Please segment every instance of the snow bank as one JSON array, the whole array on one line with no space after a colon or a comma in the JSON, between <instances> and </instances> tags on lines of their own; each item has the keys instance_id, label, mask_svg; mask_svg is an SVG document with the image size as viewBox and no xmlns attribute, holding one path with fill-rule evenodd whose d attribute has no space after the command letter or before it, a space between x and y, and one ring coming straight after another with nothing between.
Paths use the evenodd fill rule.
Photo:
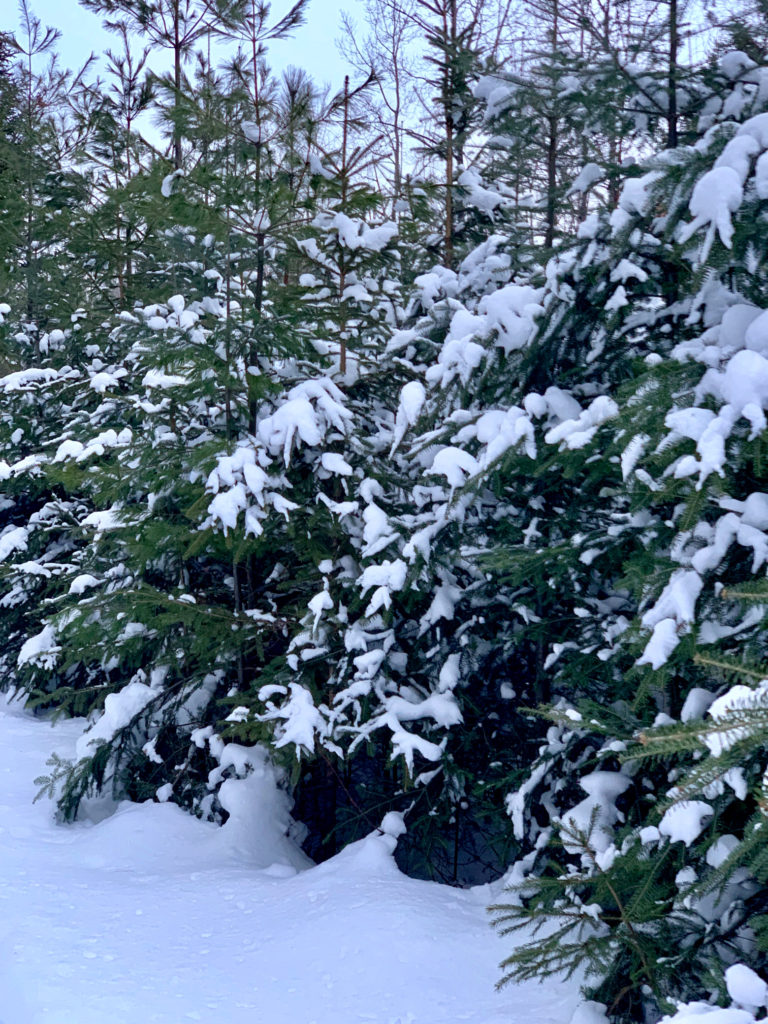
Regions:
<instances>
[{"instance_id":1,"label":"snow bank","mask_svg":"<svg viewBox=\"0 0 768 1024\"><path fill-rule=\"evenodd\" d=\"M488 925L485 903L492 897L486 889L464 891L404 877L391 856L403 822L390 815L369 836L320 866L301 870L279 851L274 862L258 868L250 856L265 840L252 820L228 831L196 820L169 803L123 804L113 816L95 825L56 826L48 802L32 803L35 779L53 749L71 757L84 723L63 721L53 729L0 698L0 990L0 1019L5 1024L140 1024L341 1024L563 1024L580 1003L574 982L525 983L496 993L497 963L509 950ZM229 788L230 806L251 807L254 790ZM265 850L261 863L277 852Z\"/></svg>"}]
</instances>

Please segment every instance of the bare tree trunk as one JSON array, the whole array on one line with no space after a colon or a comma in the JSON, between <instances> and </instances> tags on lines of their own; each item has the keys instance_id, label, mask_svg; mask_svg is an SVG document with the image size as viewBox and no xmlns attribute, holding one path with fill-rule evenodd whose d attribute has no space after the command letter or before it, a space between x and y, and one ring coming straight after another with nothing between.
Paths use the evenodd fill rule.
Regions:
<instances>
[{"instance_id":1,"label":"bare tree trunk","mask_svg":"<svg viewBox=\"0 0 768 1024\"><path fill-rule=\"evenodd\" d=\"M547 171L546 228L544 242L545 248L552 248L554 244L556 220L557 157L558 137L558 119L552 115L548 120Z\"/></svg>"},{"instance_id":2,"label":"bare tree trunk","mask_svg":"<svg viewBox=\"0 0 768 1024\"><path fill-rule=\"evenodd\" d=\"M180 19L179 0L174 0L173 9L174 41L174 104L175 112L178 116L179 100L181 89L182 57L182 44L180 34ZM174 120L173 135L174 159L174 166L177 171L182 168L182 147L180 127L177 120Z\"/></svg>"},{"instance_id":3,"label":"bare tree trunk","mask_svg":"<svg viewBox=\"0 0 768 1024\"><path fill-rule=\"evenodd\" d=\"M452 101L452 85L449 65L447 61L443 75L444 84L443 99L445 118L446 166L444 249L444 260L446 267L452 268L454 259L453 239L454 233L453 181L454 177L454 117ZM454 45L457 37L457 9L456 0L450 0L443 10L444 36Z\"/></svg>"},{"instance_id":4,"label":"bare tree trunk","mask_svg":"<svg viewBox=\"0 0 768 1024\"><path fill-rule=\"evenodd\" d=\"M558 167L557 163L559 139L559 124L557 114L552 114L548 119L547 164L547 190L546 213L546 226L544 244L546 248L552 248L554 244L557 211L556 206L557 173ZM551 43L553 58L557 52L559 28L559 0L555 0L552 10L552 38Z\"/></svg>"},{"instance_id":5,"label":"bare tree trunk","mask_svg":"<svg viewBox=\"0 0 768 1024\"><path fill-rule=\"evenodd\" d=\"M669 57L668 80L668 104L667 113L668 129L667 144L668 148L676 148L678 144L678 136L677 123L678 119L677 98L677 67L679 42L678 27L678 9L677 0L669 0Z\"/></svg>"},{"instance_id":6,"label":"bare tree trunk","mask_svg":"<svg viewBox=\"0 0 768 1024\"><path fill-rule=\"evenodd\" d=\"M341 210L345 212L348 192L348 179L347 156L349 121L349 75L345 75L344 84L341 171ZM347 366L346 322L345 305L343 296L346 284L346 273L344 251L340 248L339 259L339 280L338 284L340 313L340 361L339 368L341 375L346 375Z\"/></svg>"}]
</instances>

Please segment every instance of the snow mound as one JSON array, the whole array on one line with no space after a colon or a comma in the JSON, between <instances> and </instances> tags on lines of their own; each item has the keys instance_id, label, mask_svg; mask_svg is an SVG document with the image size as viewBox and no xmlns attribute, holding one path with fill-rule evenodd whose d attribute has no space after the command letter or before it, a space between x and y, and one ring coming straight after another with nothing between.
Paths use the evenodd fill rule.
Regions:
<instances>
[{"instance_id":1,"label":"snow mound","mask_svg":"<svg viewBox=\"0 0 768 1024\"><path fill-rule=\"evenodd\" d=\"M269 846L286 813L266 770L236 781L224 791L231 818L222 829L194 819L170 803L121 804L114 815L98 824L55 825L50 803L32 803L34 784L52 750L70 758L85 723L61 721L52 729L0 695L0 988L0 1019L6 1024L172 1024L201 1020L209 1024L406 1024L558 1024L570 1018L579 1001L576 982L525 983L496 992L497 962L508 951L486 922L487 888L468 892L402 876L392 855L404 822L396 815L386 815L379 829L321 865L298 871L292 854ZM272 820L256 820L267 809ZM751 1024L738 1018L722 1024Z\"/></svg>"}]
</instances>

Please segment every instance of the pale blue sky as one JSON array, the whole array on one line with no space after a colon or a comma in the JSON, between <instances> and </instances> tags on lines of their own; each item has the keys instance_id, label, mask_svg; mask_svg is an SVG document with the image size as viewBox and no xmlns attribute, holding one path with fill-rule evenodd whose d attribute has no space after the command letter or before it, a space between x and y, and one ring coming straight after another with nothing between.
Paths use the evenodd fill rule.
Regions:
<instances>
[{"instance_id":1,"label":"pale blue sky","mask_svg":"<svg viewBox=\"0 0 768 1024\"><path fill-rule=\"evenodd\" d=\"M334 42L340 33L340 12L342 8L354 14L358 5L357 0L343 0L342 6L335 0L310 0L307 21L289 40L271 43L268 62L276 69L292 64L305 68L318 83L327 82L337 88L341 85L345 69ZM58 46L63 63L71 67L81 64L93 50L98 54L111 46L116 47L116 38L101 27L101 19L82 8L76 0L29 0L29 6L44 24L59 28L62 33ZM0 22L0 28L15 30L19 24L14 0L4 0L3 7L6 12ZM273 0L272 13L275 19L290 10L293 0Z\"/></svg>"}]
</instances>

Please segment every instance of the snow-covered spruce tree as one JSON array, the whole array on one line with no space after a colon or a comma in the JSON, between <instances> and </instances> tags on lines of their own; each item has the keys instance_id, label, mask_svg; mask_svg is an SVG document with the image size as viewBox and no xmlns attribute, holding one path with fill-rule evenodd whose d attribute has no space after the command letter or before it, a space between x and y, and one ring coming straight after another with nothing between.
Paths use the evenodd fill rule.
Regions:
<instances>
[{"instance_id":1,"label":"snow-covered spruce tree","mask_svg":"<svg viewBox=\"0 0 768 1024\"><path fill-rule=\"evenodd\" d=\"M532 395L524 383L548 348L558 319L578 288L585 294L584 313L593 299L606 306L605 320L623 323L620 280L651 275L627 261L610 280L630 232L643 220L629 200L613 222L587 227L577 249L552 266L548 292L533 286L526 259L521 273L517 233L499 233L466 256L457 272L438 266L417 279L408 328L390 342L391 353L415 378L404 387L393 425L391 466L382 468L381 491L367 498L364 573L360 625L370 633L368 616L378 624L383 600L387 630L366 640L365 654L383 649L371 678L367 657L355 669L340 708L365 738L387 729L394 735L393 751L418 785L399 799L409 802L410 841L428 849L437 838L447 850L431 853L430 869L450 878L488 877L506 856L492 845L504 843L499 788L532 757L539 728L517 710L551 698L560 654L592 645L606 646L624 628L632 601L600 579L600 567L620 565L628 539L616 522L606 490L617 473L606 457L591 461L588 487L576 469L581 448L617 410L612 400L600 395L616 378L608 358L591 364L580 388L560 352L553 368L540 367L541 392ZM543 295L548 305L536 345L528 348ZM621 378L644 348L640 339L624 353ZM652 283L643 302L648 309L659 303ZM612 668L602 670L604 693L614 685ZM379 599L368 603L367 592L375 584ZM604 542L607 527L614 526L613 540Z\"/></svg>"},{"instance_id":2,"label":"snow-covered spruce tree","mask_svg":"<svg viewBox=\"0 0 768 1024\"><path fill-rule=\"evenodd\" d=\"M265 740L299 775L302 754L337 752L326 720L332 695L324 668L338 653L338 623L344 621L343 592L359 539L348 477L363 485L372 449L386 447L377 437L389 370L374 359L398 317L394 226L373 225L334 208L311 246L297 247L307 271L334 270L345 253L345 285L320 322L311 299L316 280L300 275L298 290L285 283L285 235L270 234L270 225L284 222L285 187L261 185L261 204L252 211L269 243L269 263L263 261L264 238L249 230L249 195L238 167L254 158L250 137L233 139L225 123L200 165L185 176L170 174L162 185L176 219L191 211L186 259L169 267L188 293L121 313L111 328L102 324L102 345L85 346L93 363L79 385L103 396L96 410L86 401L42 457L46 475L86 501L78 524L90 540L70 587L47 605L45 626L24 652L18 675L23 687L47 695L57 669L84 682L71 688L77 709L92 712L93 725L79 746L77 763L55 765L51 783L68 815L94 790L140 798L158 794L217 816L222 808L211 798L227 766L214 767L223 750L222 732L250 744ZM339 301L350 355L342 374ZM63 705L68 698L60 686L50 699ZM202 201L220 189L224 202Z\"/></svg>"},{"instance_id":3,"label":"snow-covered spruce tree","mask_svg":"<svg viewBox=\"0 0 768 1024\"><path fill-rule=\"evenodd\" d=\"M266 402L303 374L294 361L306 351L290 339L290 300L278 259L267 274L259 274L259 242L248 234L248 203L240 203L241 228L231 205L254 151L232 120L242 101L207 92L201 97L207 117L209 151L188 176L154 177L157 215L166 222L143 283L160 292L159 273L188 292L121 312L112 322L90 324L66 350L72 362L60 372L44 366L24 379L27 392L46 383L47 434L30 435L33 462L12 461L12 475L35 472L66 501L65 517L76 553L56 542L68 559L34 609L42 628L30 629L13 676L36 700L101 718L81 747L79 764L58 766L56 781L63 781L62 810L72 815L84 793L110 784L116 795L148 796L166 784L180 802L196 805L204 795L211 757L189 744L191 729L225 717L229 708L207 711L211 698L239 685L281 626L272 614L263 621L243 614L276 566L263 567L247 540L260 532L256 510L239 540L225 536L245 503L245 491L207 511L218 485L212 479L206 499L206 482L220 459L243 466L252 486L269 481L254 457L236 451L256 408L263 419L273 410ZM273 490L258 495L257 509L279 507L280 522L291 504L279 496L282 478L278 471ZM277 556L282 542L267 536L262 549ZM282 306L270 301L273 283L285 299ZM241 636L238 628L255 624L256 636ZM232 467L223 469L222 482L234 483ZM45 523L48 538L63 516ZM25 572L15 563L10 576Z\"/></svg>"},{"instance_id":4,"label":"snow-covered spruce tree","mask_svg":"<svg viewBox=\"0 0 768 1024\"><path fill-rule=\"evenodd\" d=\"M430 107L418 128L410 131L431 170L422 177L434 204L435 231L426 239L431 254L447 267L453 269L460 258L458 238L470 226L461 209L462 175L469 158L468 148L473 131L477 126L478 105L471 88L479 71L482 51L481 32L482 10L473 8L463 0L418 0L409 15L427 47L423 58L427 72L426 81L430 89Z\"/></svg>"},{"instance_id":5,"label":"snow-covered spruce tree","mask_svg":"<svg viewBox=\"0 0 768 1024\"><path fill-rule=\"evenodd\" d=\"M362 481L355 483L357 556L347 566L341 638L347 653L334 664L327 687L334 700L327 711L333 740L359 761L366 750L380 763L393 762L390 783L369 781L355 801L366 809L377 784L382 798L407 811L409 838L402 851L410 869L454 880L487 877L505 861L505 854L490 849L494 830L478 808L485 802L483 778L495 750L497 774L510 746L508 722L494 720L508 693L501 666L492 669L497 604L474 565L471 551L456 555L463 537L474 539L502 518L499 509L508 507L490 489L453 500L464 477L457 463L451 472L451 452L431 471L438 450L460 424L473 420L515 359L507 359L528 337L539 294L534 287L509 285L512 262L500 235L469 255L457 272L438 267L419 278L408 315L411 325L396 333L380 357L379 374L367 371L367 385L376 385L382 397L394 388L394 403L382 404L378 424L363 449ZM505 434L506 448L516 445L523 435Z\"/></svg>"},{"instance_id":6,"label":"snow-covered spruce tree","mask_svg":"<svg viewBox=\"0 0 768 1024\"><path fill-rule=\"evenodd\" d=\"M574 216L566 193L578 170L589 161L588 148L597 132L585 116L585 62L562 25L559 0L553 4L543 3L529 14L532 42L516 70L511 70L503 64L490 75L480 80L475 90L485 99L485 127L490 136L490 148L500 151L503 176L515 197L520 229L527 229L527 245L542 245L550 252L560 235L572 232ZM608 88L605 93L613 99L600 107L603 114L616 111L615 91Z\"/></svg>"},{"instance_id":7,"label":"snow-covered spruce tree","mask_svg":"<svg viewBox=\"0 0 768 1024\"><path fill-rule=\"evenodd\" d=\"M16 679L16 662L27 639L41 633L45 613L43 608L80 544L77 520L83 506L46 478L39 453L44 446L55 443L70 418L73 390L79 375L67 359L67 348L82 329L76 314L65 330L55 329L40 334L6 303L0 307L4 406L0 431L2 491L0 562L2 615L2 669L6 686ZM48 693L62 681L53 672Z\"/></svg>"},{"instance_id":8,"label":"snow-covered spruce tree","mask_svg":"<svg viewBox=\"0 0 768 1024\"><path fill-rule=\"evenodd\" d=\"M497 234L465 257L457 272L438 267L418 278L407 330L398 333L388 347L392 368L411 377L403 389L385 449L376 435L370 463L376 483L361 489L364 529L357 588L345 597L346 647L361 654L339 661L324 692L335 694L332 708L321 710L334 742L355 752L365 742L379 760L391 756L405 774L388 792L391 800L408 809L410 866L453 879L487 877L509 856L492 845L505 842L499 787L531 757L538 728L516 709L551 698L552 667L561 651L586 646L586 616L595 642L609 643L632 603L596 583L598 555L609 566L626 540L620 529L612 545L596 546L611 521L601 487L615 472L605 458L590 464L589 502L571 463L602 421L615 415L614 402L594 394L611 379L605 363L591 367L596 379L568 392L552 385L531 396L518 383L526 374L528 344L542 294L520 271L516 235ZM599 243L586 231L580 251L554 268L549 304L555 307L574 293L565 279L585 255L604 265L603 304L617 291L613 257L624 245L637 211L630 203ZM487 577L500 535L515 564ZM542 470L532 473L533 458L544 451ZM627 262L621 274L645 273ZM614 680L608 670L603 682L607 693ZM658 301L649 285L646 306Z\"/></svg>"},{"instance_id":9,"label":"snow-covered spruce tree","mask_svg":"<svg viewBox=\"0 0 768 1024\"><path fill-rule=\"evenodd\" d=\"M577 305L544 322L544 339L569 341L572 322L597 354L609 352L607 384L619 382L617 416L583 449L581 474L600 459L615 466L603 484L605 497L614 505L614 520L595 547L613 551L612 577L623 615L584 616L584 633L555 676L555 694L567 700L549 713L555 724L530 778L508 804L521 836L527 827L535 849L517 872L516 901L497 908L503 928L549 923L546 936L522 944L505 963L507 979L587 966L590 989L619 1016L658 1011L670 998L694 995L703 977L716 990L723 961L745 957L759 961L753 929L764 910L763 870L750 843L764 766L759 740L717 744L716 734L733 737L718 711L727 697L714 702L714 724L698 725L728 669L761 664L765 612L757 597L747 609L738 600L758 589L765 570L761 447L765 405L761 323L766 298L760 225L765 203L765 72L740 53L723 58L719 72L730 85L717 106L710 103L699 142L657 157L645 176L625 186L611 232L624 243L609 275L599 271L593 285L616 314L588 331ZM654 301L647 261L658 264L661 255L668 268L666 287ZM612 634L611 643L588 643L598 627ZM632 352L644 355L644 366L626 361ZM578 381L575 358L563 367ZM614 541L623 532L629 541L623 551ZM562 343L554 366L566 356Z\"/></svg>"},{"instance_id":10,"label":"snow-covered spruce tree","mask_svg":"<svg viewBox=\"0 0 768 1024\"><path fill-rule=\"evenodd\" d=\"M351 131L339 151L313 160L315 191L320 208L296 246L300 255L297 298L304 320L295 329L328 377L314 382L303 377L311 368L307 361L295 367L297 386L289 392L290 406L274 420L275 438L284 430L304 441L305 451L293 451L294 443L281 441L280 460L300 481L294 499L300 507L290 513L294 551L285 558L276 584L284 589L292 578L304 597L284 631L289 643L262 669L240 701L233 735L251 742L268 734L294 767L300 812L312 824L311 853L322 857L376 824L387 786L386 755L350 758L350 764L343 764L359 723L349 724L343 705L337 707L340 684L361 641L348 638L348 621L360 599L355 584L370 528L360 514L379 488L391 442L392 412L398 389L409 372L386 354L386 343L401 318L397 226L381 217L382 199L354 180L356 158L366 154L355 146ZM319 435L309 423L301 424L303 400L314 395L318 385L329 388L343 406L334 424ZM346 86L338 107L348 129L350 91Z\"/></svg>"},{"instance_id":11,"label":"snow-covered spruce tree","mask_svg":"<svg viewBox=\"0 0 768 1024\"><path fill-rule=\"evenodd\" d=\"M246 424L254 387L227 355L228 328L220 299L187 303L175 295L167 303L134 310L111 332L110 341L123 347L122 358L82 377L78 391L95 390L101 398L96 408L81 400L55 443L41 453L47 479L79 499L76 526L89 541L68 564L68 587L46 603L44 629L21 649L16 676L22 686L42 699L56 685L49 699L58 706L93 712L95 723L79 748L80 762L60 769L62 810L74 814L82 796L99 788L140 799L158 792L196 807L206 795L206 777L213 765L204 748L221 749L209 725L221 723L230 709L215 702L248 686L254 669L282 648L286 617L291 622L305 609L299 581L293 590L280 576L294 577L297 543L285 514L305 503L283 493L292 487L281 464L301 426L306 441L322 437L321 423L343 427L346 418L337 391L322 377L300 396L301 381L280 401L289 367L262 370L258 397L262 442L232 424ZM203 729L197 746L189 741L193 729ZM298 600L301 612L285 612Z\"/></svg>"},{"instance_id":12,"label":"snow-covered spruce tree","mask_svg":"<svg viewBox=\"0 0 768 1024\"><path fill-rule=\"evenodd\" d=\"M471 593L484 583L466 554L457 575L454 565L463 509L472 507L472 524L479 535L500 517L497 497L489 492L483 502L468 494L462 506L449 512L456 481L437 468L433 480L424 480L437 440L454 432L441 424L477 390L477 409L502 387L512 363L504 358L525 343L537 305L537 290L527 284L497 293L510 280L512 263L504 237L498 235L467 257L458 273L439 268L420 279L409 316L415 326L396 334L385 350L384 339L397 324L396 284L384 272L392 263L391 226L371 224L353 217L357 201L372 202L365 191L332 194L329 208L316 218L313 236L299 245L315 267L303 280L319 316L314 336L341 365L340 326L346 333L347 361L343 379L352 418L347 438L339 435L340 449L323 456L323 468L343 474L334 491L323 489L316 497L343 520L347 541L336 533L334 558L322 557L328 534L317 519L311 529L314 556L327 580L313 597L303 632L292 639L287 660L276 659L250 695L243 696L235 732L248 740L263 734L264 722L274 721L278 745L319 756L299 784L299 799L322 774L344 778L323 812L338 842L371 825L372 806L384 802L409 809L410 867L451 878L488 877L506 858L489 847L494 830L478 811L485 786L480 780L494 751L506 758L510 728L491 724L508 695L499 670L490 684L484 677L493 657L496 614L481 618L493 598L484 591L453 616L464 586ZM422 412L431 432L414 446L402 443ZM429 537L413 544L435 518L436 557L428 555ZM487 745L476 741L481 722L493 736ZM328 759L346 758L347 765L328 766ZM426 384L435 394L425 410ZM486 343L469 344L474 333ZM521 439L509 434L508 448ZM464 706L467 725L460 729Z\"/></svg>"},{"instance_id":13,"label":"snow-covered spruce tree","mask_svg":"<svg viewBox=\"0 0 768 1024\"><path fill-rule=\"evenodd\" d=\"M21 231L22 210L21 195L21 165L19 161L19 143L23 129L21 83L19 75L14 67L15 48L9 38L4 35L0 38L0 155L0 203L4 212L0 227L0 250L2 257L0 264L0 289L5 300L11 297L11 282L16 280L18 270L14 256L15 247Z\"/></svg>"}]
</instances>

